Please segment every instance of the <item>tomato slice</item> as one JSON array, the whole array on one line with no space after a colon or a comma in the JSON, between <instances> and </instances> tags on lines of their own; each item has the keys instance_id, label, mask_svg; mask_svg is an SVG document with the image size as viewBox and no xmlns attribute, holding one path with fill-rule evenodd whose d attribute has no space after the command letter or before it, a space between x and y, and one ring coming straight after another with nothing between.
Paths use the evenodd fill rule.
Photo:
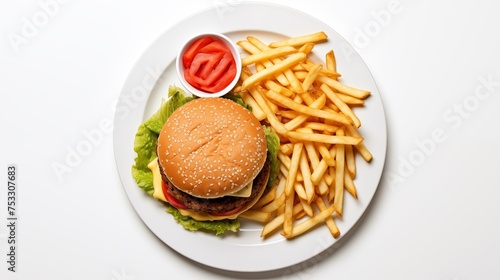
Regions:
<instances>
[{"instance_id":1,"label":"tomato slice","mask_svg":"<svg viewBox=\"0 0 500 280\"><path fill-rule=\"evenodd\" d=\"M201 48L202 48L215 40L210 37L202 37L189 46L187 50L183 53L182 60L185 67L189 68L195 56Z\"/></svg>"},{"instance_id":2,"label":"tomato slice","mask_svg":"<svg viewBox=\"0 0 500 280\"><path fill-rule=\"evenodd\" d=\"M187 82L193 86L193 87L198 88L200 87L197 80L195 80L195 76L191 75L189 70L187 67L184 72L184 76Z\"/></svg>"},{"instance_id":3,"label":"tomato slice","mask_svg":"<svg viewBox=\"0 0 500 280\"><path fill-rule=\"evenodd\" d=\"M190 68L189 66L189 71L191 75L196 75L201 66L207 63L213 55L212 54L204 53L197 53L193 59Z\"/></svg>"},{"instance_id":4,"label":"tomato slice","mask_svg":"<svg viewBox=\"0 0 500 280\"><path fill-rule=\"evenodd\" d=\"M168 203L172 205L174 207L178 209L187 209L187 207L178 200L173 196L172 196L168 190L166 183L162 180L162 187L163 193Z\"/></svg>"},{"instance_id":5,"label":"tomato slice","mask_svg":"<svg viewBox=\"0 0 500 280\"><path fill-rule=\"evenodd\" d=\"M242 210L245 206L245 204L242 205L236 208L235 209L220 213L214 213L210 215L217 216L229 216L233 215L237 213Z\"/></svg>"},{"instance_id":6,"label":"tomato slice","mask_svg":"<svg viewBox=\"0 0 500 280\"><path fill-rule=\"evenodd\" d=\"M216 40L214 40L214 41L210 43L199 49L199 52L210 53L221 52L223 53L230 52L229 48L221 42Z\"/></svg>"},{"instance_id":7,"label":"tomato slice","mask_svg":"<svg viewBox=\"0 0 500 280\"><path fill-rule=\"evenodd\" d=\"M199 82L200 86L209 86L214 83L217 79L223 75L225 71L234 60L231 54L226 52L220 61L210 74L209 74L207 78L203 80L201 78Z\"/></svg>"},{"instance_id":8,"label":"tomato slice","mask_svg":"<svg viewBox=\"0 0 500 280\"><path fill-rule=\"evenodd\" d=\"M210 86L200 86L201 89L207 92L216 92L220 91L226 87L231 83L234 78L236 74L236 67L235 63L231 63L225 74L223 75Z\"/></svg>"},{"instance_id":9,"label":"tomato slice","mask_svg":"<svg viewBox=\"0 0 500 280\"><path fill-rule=\"evenodd\" d=\"M206 79L209 75L214 69L217 64L221 59L225 53L221 53L220 52L216 53L210 54L210 57L207 62L201 66L197 75L199 77L202 79Z\"/></svg>"}]
</instances>

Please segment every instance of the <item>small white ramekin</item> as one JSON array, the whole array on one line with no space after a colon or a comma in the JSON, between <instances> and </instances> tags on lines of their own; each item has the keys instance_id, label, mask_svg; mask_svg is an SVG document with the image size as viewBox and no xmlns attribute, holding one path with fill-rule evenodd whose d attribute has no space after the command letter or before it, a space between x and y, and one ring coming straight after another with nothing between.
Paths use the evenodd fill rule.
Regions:
<instances>
[{"instance_id":1,"label":"small white ramekin","mask_svg":"<svg viewBox=\"0 0 500 280\"><path fill-rule=\"evenodd\" d=\"M181 83L188 92L196 96L201 97L219 97L224 95L234 88L238 81L240 77L241 73L241 56L237 45L226 36L222 34L218 33L204 33L196 36L187 41L179 51L176 60L176 71L179 79ZM200 38L208 36L218 40L225 44L230 50L232 54L236 64L236 73L235 77L231 83L226 87L222 90L218 92L210 93L197 89L187 82L184 77L184 73L185 67L182 61L182 57L184 53L190 45Z\"/></svg>"}]
</instances>

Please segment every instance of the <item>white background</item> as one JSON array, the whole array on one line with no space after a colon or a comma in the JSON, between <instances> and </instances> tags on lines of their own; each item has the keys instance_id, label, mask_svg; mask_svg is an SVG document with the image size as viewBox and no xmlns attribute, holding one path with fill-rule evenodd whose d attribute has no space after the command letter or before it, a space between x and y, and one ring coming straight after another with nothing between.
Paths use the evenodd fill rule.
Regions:
<instances>
[{"instance_id":1,"label":"white background","mask_svg":"<svg viewBox=\"0 0 500 280\"><path fill-rule=\"evenodd\" d=\"M345 1L282 1L287 5L311 15L328 24L354 46L366 63L377 83L383 100L388 126L388 149L385 169L379 189L365 217L341 247L310 262L272 272L245 274L221 271L196 264L171 250L155 237L139 219L125 194L116 171L111 130L99 126L113 119L113 108L129 72L143 51L164 31L192 13L221 4L231 7L241 1L216 0L196 1L27 1L1 0L0 5L0 123L1 127L0 154L0 219L0 279L166 279L436 279L440 280L499 279L498 261L500 257L500 212L497 205L500 194L499 157L500 121L500 44L498 6L495 1L411 1L407 0ZM6 166L13 163L18 165L18 273L7 272ZM100 128L104 136L71 171L58 176L52 167L55 162L64 163L69 152L85 139L85 132ZM44 3L55 2L57 7L43 22ZM400 7L382 22L379 16L392 5ZM35 22L35 28L26 32L26 26Z\"/></svg>"}]
</instances>

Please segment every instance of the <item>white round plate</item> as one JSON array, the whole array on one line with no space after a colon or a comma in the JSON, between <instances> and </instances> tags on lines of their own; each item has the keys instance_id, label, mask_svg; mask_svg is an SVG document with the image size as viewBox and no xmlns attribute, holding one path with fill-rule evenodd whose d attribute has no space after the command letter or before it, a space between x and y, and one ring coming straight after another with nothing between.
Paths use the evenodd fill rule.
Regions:
<instances>
[{"instance_id":1,"label":"white round plate","mask_svg":"<svg viewBox=\"0 0 500 280\"><path fill-rule=\"evenodd\" d=\"M383 169L386 151L386 125L382 102L376 85L367 67L353 48L329 26L306 14L286 7L268 4L246 3L234 3L234 4L211 8L196 14L180 22L165 32L147 49L134 66L125 83L117 104L114 122L114 150L118 171L124 188L133 206L142 220L153 233L172 249L193 260L208 266L226 270L244 272L257 272L274 270L290 266L310 259L331 247L343 237L355 224L367 208L377 189ZM263 240L259 235L263 225L242 220L241 230L236 234L217 236L208 233L187 231L181 225L177 224L161 203L146 195L142 189L138 188L131 175L131 169L136 155L133 149L134 137L138 127L158 109L162 98L166 98L169 84L180 85L175 72L175 57L182 43L199 33L212 32L219 32L236 41L252 35L267 43L284 38L314 33L323 30L329 36L328 41L315 46L312 56L313 60L324 61L324 56L331 48L335 51L338 71L342 74L341 81L354 87L370 90L372 94L366 101L366 105L355 110L363 125L360 131L374 157L372 162L366 163L360 156L357 160L357 176L355 180L359 196L358 201L345 194L344 213L342 220L336 219L341 235L338 239L333 239L326 226L321 226L310 232L293 240L286 240L279 234Z\"/></svg>"}]
</instances>

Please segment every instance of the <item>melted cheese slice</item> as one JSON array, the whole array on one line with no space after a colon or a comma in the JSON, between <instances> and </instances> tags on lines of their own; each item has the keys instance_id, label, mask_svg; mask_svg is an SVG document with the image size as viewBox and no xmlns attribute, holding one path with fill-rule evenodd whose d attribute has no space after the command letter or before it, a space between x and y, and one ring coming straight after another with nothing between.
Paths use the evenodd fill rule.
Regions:
<instances>
[{"instance_id":1,"label":"melted cheese slice","mask_svg":"<svg viewBox=\"0 0 500 280\"><path fill-rule=\"evenodd\" d=\"M228 195L228 196L241 197L250 197L251 193L252 193L253 181L252 181L242 189L234 193Z\"/></svg>"},{"instance_id":2,"label":"melted cheese slice","mask_svg":"<svg viewBox=\"0 0 500 280\"><path fill-rule=\"evenodd\" d=\"M152 171L153 175L153 184L154 188L153 197L161 200L167 202L167 201L163 193L162 184L162 179L157 159L156 158L148 164L148 168Z\"/></svg>"},{"instance_id":3,"label":"melted cheese slice","mask_svg":"<svg viewBox=\"0 0 500 280\"><path fill-rule=\"evenodd\" d=\"M152 171L153 175L153 184L154 188L153 197L161 200L167 202L167 201L163 193L162 184L162 177L160 171L160 169L158 163L157 158L153 159L148 165L148 168ZM241 197L250 197L251 193L252 193L253 181L246 186L242 189L234 193L228 195L228 196Z\"/></svg>"}]
</instances>

